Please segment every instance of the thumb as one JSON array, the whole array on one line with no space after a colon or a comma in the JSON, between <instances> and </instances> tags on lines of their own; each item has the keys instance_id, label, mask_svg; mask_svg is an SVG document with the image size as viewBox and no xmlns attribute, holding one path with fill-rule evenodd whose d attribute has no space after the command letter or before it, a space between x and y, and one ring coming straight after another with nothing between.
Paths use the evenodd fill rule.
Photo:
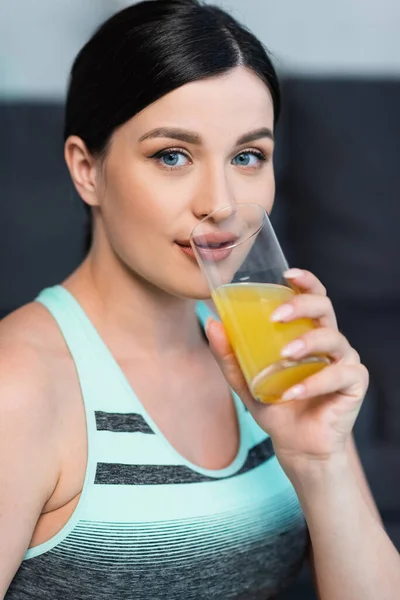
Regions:
<instances>
[{"instance_id":1,"label":"thumb","mask_svg":"<svg viewBox=\"0 0 400 600\"><path fill-rule=\"evenodd\" d=\"M226 360L234 352L231 346L222 323L210 317L206 320L205 331L207 337L214 355L217 360Z\"/></svg>"},{"instance_id":2,"label":"thumb","mask_svg":"<svg viewBox=\"0 0 400 600\"><path fill-rule=\"evenodd\" d=\"M245 401L252 397L243 374L237 360L222 323L210 317L208 317L205 327L205 332L210 344L210 348L230 387Z\"/></svg>"}]
</instances>

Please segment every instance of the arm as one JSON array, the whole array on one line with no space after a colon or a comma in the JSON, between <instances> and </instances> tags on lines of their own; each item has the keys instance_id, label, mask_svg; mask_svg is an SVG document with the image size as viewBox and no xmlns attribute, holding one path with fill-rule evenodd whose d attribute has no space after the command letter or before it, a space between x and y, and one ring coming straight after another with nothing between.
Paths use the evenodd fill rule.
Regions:
<instances>
[{"instance_id":1,"label":"arm","mask_svg":"<svg viewBox=\"0 0 400 600\"><path fill-rule=\"evenodd\" d=\"M354 446L341 458L338 457L328 465L316 469L311 477L308 471L306 478L295 479L294 484L304 511L309 528L312 545L311 558L315 581L320 600L345 600L364 599L396 600L400 586L400 556L388 537L382 526L362 472L354 469L358 459L354 452Z\"/></svg>"},{"instance_id":2,"label":"arm","mask_svg":"<svg viewBox=\"0 0 400 600\"><path fill-rule=\"evenodd\" d=\"M334 311L322 284L309 272L296 270L286 274L304 292L292 298L290 313L278 309L272 317L275 321L288 322L300 318L311 318L320 325L300 337L301 344L289 344L282 355L294 359L320 354L329 356L332 364L285 392L282 398L286 402L270 405L255 403L221 324L210 320L207 331L211 347L230 385L242 399L257 422L271 436L277 457L296 490L309 526L316 583L321 600L397 600L400 592L400 557L382 526L356 454L351 434L368 386L368 372L361 362L358 354L338 330Z\"/></svg>"},{"instance_id":3,"label":"arm","mask_svg":"<svg viewBox=\"0 0 400 600\"><path fill-rule=\"evenodd\" d=\"M0 599L3 599L12 579L21 563L30 541L43 507L51 495L57 480L57 474L55 466L54 423L47 380L43 367L34 351L20 345L13 347L3 342L0 336L0 566Z\"/></svg>"},{"instance_id":4,"label":"arm","mask_svg":"<svg viewBox=\"0 0 400 600\"><path fill-rule=\"evenodd\" d=\"M353 436L352 434L347 444L347 453L348 459L354 478L358 485L361 494L365 502L369 508L372 514L377 520L378 522L382 524L382 520L376 505L367 481L362 467Z\"/></svg>"}]
</instances>

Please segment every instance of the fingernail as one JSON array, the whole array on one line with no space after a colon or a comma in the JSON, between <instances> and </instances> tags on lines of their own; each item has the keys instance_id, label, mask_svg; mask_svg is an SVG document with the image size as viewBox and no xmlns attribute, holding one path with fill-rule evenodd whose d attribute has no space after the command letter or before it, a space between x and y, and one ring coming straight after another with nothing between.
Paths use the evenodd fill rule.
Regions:
<instances>
[{"instance_id":1,"label":"fingernail","mask_svg":"<svg viewBox=\"0 0 400 600\"><path fill-rule=\"evenodd\" d=\"M304 275L304 271L301 270L296 268L292 268L284 272L283 274L286 279L293 279L302 277Z\"/></svg>"},{"instance_id":2,"label":"fingernail","mask_svg":"<svg viewBox=\"0 0 400 600\"><path fill-rule=\"evenodd\" d=\"M274 322L282 321L286 319L293 313L294 309L290 304L286 304L282 305L272 314L271 319Z\"/></svg>"},{"instance_id":3,"label":"fingernail","mask_svg":"<svg viewBox=\"0 0 400 600\"><path fill-rule=\"evenodd\" d=\"M208 330L213 320L213 318L212 317L208 317L205 324L205 327L204 327L206 335L208 336Z\"/></svg>"},{"instance_id":4,"label":"fingernail","mask_svg":"<svg viewBox=\"0 0 400 600\"><path fill-rule=\"evenodd\" d=\"M305 343L301 340L295 340L283 348L281 352L282 357L289 357L293 356L297 354L305 349Z\"/></svg>"},{"instance_id":5,"label":"fingernail","mask_svg":"<svg viewBox=\"0 0 400 600\"><path fill-rule=\"evenodd\" d=\"M305 386L303 385L297 385L291 388L283 394L282 399L284 401L289 401L302 396L305 392Z\"/></svg>"}]
</instances>

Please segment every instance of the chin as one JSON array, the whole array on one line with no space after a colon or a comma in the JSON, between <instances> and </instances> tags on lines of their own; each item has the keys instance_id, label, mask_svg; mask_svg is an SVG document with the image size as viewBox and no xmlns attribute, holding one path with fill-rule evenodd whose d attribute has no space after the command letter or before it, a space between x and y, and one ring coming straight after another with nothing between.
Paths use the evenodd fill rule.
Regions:
<instances>
[{"instance_id":1,"label":"chin","mask_svg":"<svg viewBox=\"0 0 400 600\"><path fill-rule=\"evenodd\" d=\"M194 294L190 293L186 293L182 294L182 297L193 300L199 301L203 301L210 300L211 298L211 294L209 291L206 293L199 293L201 292Z\"/></svg>"},{"instance_id":2,"label":"chin","mask_svg":"<svg viewBox=\"0 0 400 600\"><path fill-rule=\"evenodd\" d=\"M173 280L170 280L169 285L163 286L164 290L175 296L193 300L207 300L211 298L211 293L208 285L202 273L197 269L192 272L184 272L176 271L174 274Z\"/></svg>"},{"instance_id":3,"label":"chin","mask_svg":"<svg viewBox=\"0 0 400 600\"><path fill-rule=\"evenodd\" d=\"M181 288L177 291L177 295L184 298L195 300L207 300L211 298L211 293L207 284L206 283L195 285L191 285L188 281L187 284L183 286L178 286Z\"/></svg>"}]
</instances>

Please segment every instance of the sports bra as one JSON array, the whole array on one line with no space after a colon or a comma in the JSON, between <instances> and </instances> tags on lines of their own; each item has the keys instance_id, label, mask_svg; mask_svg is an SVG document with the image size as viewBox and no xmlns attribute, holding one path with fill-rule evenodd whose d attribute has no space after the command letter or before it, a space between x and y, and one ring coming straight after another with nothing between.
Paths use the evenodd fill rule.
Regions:
<instances>
[{"instance_id":1,"label":"sports bra","mask_svg":"<svg viewBox=\"0 0 400 600\"><path fill-rule=\"evenodd\" d=\"M256 423L237 396L233 394L241 440L236 457L228 467L218 470L200 468L182 456L173 448L144 408L116 361L76 299L62 285L42 290L36 300L45 306L56 320L75 363L85 408L88 445L88 458L83 491L75 511L62 530L48 541L28 550L5 596L6 600L51 600L55 598L73 600L267 600L273 598L293 580L302 565L308 544L307 528L296 493L276 458L270 438ZM201 301L197 306L197 315L203 325L212 311Z\"/></svg>"}]
</instances>

